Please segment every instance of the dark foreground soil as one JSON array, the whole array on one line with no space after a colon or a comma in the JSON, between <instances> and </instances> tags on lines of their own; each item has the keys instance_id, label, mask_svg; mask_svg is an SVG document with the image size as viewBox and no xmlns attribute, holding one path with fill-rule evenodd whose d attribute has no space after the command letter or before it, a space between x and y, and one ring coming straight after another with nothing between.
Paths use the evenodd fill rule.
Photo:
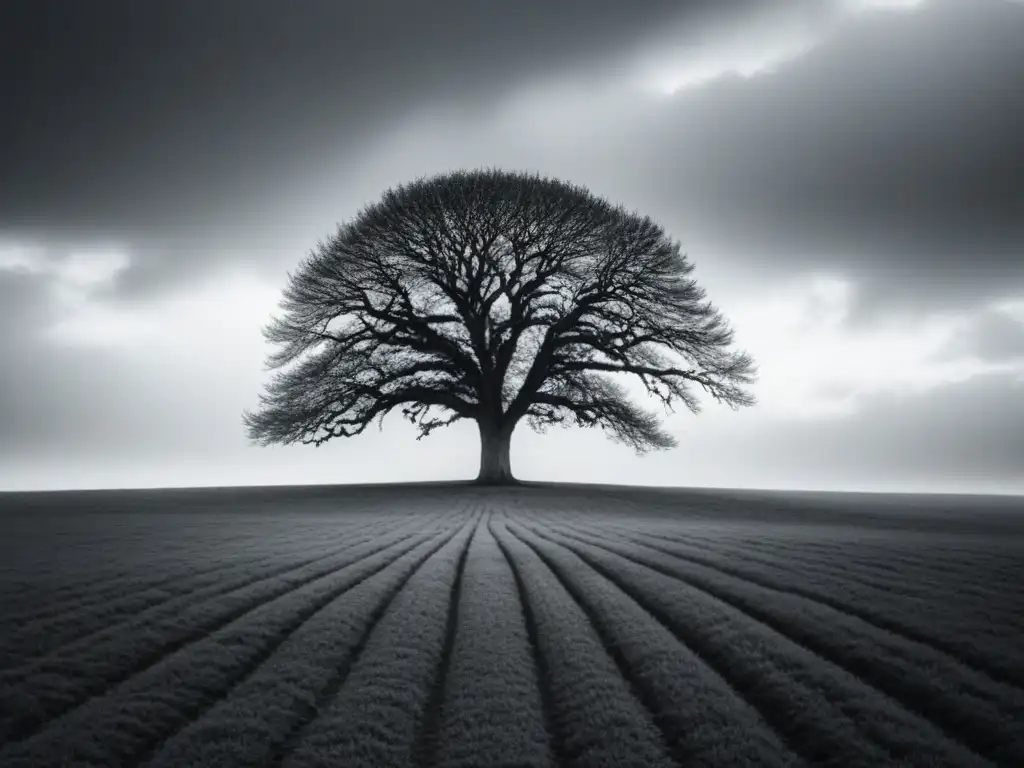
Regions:
<instances>
[{"instance_id":1,"label":"dark foreground soil","mask_svg":"<svg viewBox=\"0 0 1024 768\"><path fill-rule=\"evenodd\" d=\"M458 484L0 494L0 766L638 766L1024 766L1024 498L748 492L533 484L504 489Z\"/></svg>"}]
</instances>

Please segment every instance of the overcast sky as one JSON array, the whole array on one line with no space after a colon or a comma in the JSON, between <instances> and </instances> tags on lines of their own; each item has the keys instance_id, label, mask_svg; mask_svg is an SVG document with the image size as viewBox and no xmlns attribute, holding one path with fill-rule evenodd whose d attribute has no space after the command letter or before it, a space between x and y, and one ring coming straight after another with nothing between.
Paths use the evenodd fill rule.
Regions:
<instances>
[{"instance_id":1,"label":"overcast sky","mask_svg":"<svg viewBox=\"0 0 1024 768\"><path fill-rule=\"evenodd\" d=\"M513 470L525 479L729 487L1024 493L1024 127L1024 3L1010 0L721 0L624 3L606 0L300 2L187 0L33 2L4 4L0 27L0 489L314 483L468 478L476 475L479 449L475 426L463 422L420 441L398 414L361 436L324 445L262 448L248 444L241 420L267 379L262 331L293 268L317 242L394 184L458 168L493 167L531 171L586 185L599 196L654 217L687 252L701 282L760 366L757 407L734 412L710 402L698 417L684 411L669 420L681 447L641 458L587 429L534 434L523 423L512 438Z\"/></svg>"}]
</instances>

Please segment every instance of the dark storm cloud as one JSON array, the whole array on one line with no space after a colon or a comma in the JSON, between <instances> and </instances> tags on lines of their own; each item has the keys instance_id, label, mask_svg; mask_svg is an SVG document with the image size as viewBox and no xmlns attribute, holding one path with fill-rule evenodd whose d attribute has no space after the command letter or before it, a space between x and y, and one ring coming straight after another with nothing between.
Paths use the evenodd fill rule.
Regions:
<instances>
[{"instance_id":1,"label":"dark storm cloud","mask_svg":"<svg viewBox=\"0 0 1024 768\"><path fill-rule=\"evenodd\" d=\"M601 151L599 174L610 181L609 193L656 213L687 244L710 245L752 273L837 269L862 284L861 307L975 305L981 297L1024 288L1024 180L1012 162L1024 154L1024 90L1016 85L1024 60L1024 6L999 0L934 0L915 13L861 13L837 22L840 4L757 2L555 3L300 3L283 12L271 3L221 2L26 3L10 5L0 29L3 70L0 118L0 232L43 240L118 236L131 247L132 265L119 284L127 294L187 277L220 259L262 265L307 247L366 200L340 201L332 220L321 217L301 227L285 221L279 206L296 192L288 183L335 164L338 190L353 187L353 173L340 157L406 120L418 105L448 103L466 109L463 132L518 84L568 71L615 77L626 53L671 41L684 56L726 31L754 51L776 45L773 17L788 13L817 29L812 51L751 80L725 77L681 93L644 114ZM375 182L364 184L364 196L380 194ZM579 144L595 141L580 124Z\"/></svg>"},{"instance_id":2,"label":"dark storm cloud","mask_svg":"<svg viewBox=\"0 0 1024 768\"><path fill-rule=\"evenodd\" d=\"M679 92L661 126L637 137L631 180L656 206L698 229L703 229L746 262L754 274L802 270L841 271L861 284L859 312L895 306L907 310L976 305L980 299L1024 293L1024 176L1018 167L1024 154L1024 92L1019 75L1024 69L1024 5L995 0L936 0L915 12L865 14L850 18L810 52L766 75L747 80L727 78L702 88Z\"/></svg>"},{"instance_id":3,"label":"dark storm cloud","mask_svg":"<svg viewBox=\"0 0 1024 768\"><path fill-rule=\"evenodd\" d=\"M264 271L277 286L307 248L392 183L466 162L512 164L594 185L595 192L650 213L680 239L702 274L723 265L721 286L740 296L772 286L760 278L801 279L803 271L839 272L853 280L860 311L880 309L923 310L978 312L994 299L1024 296L1024 179L1013 164L1024 156L1024 5L995 0L932 0L915 13L840 14L840 2L591 2L306 2L290 4L215 0L34 2L5 3L0 11L0 245L28 243L50 263L90 243L125 249L132 263L111 285L89 285L90 298L129 325L187 281L214 295L216 332L179 327L195 291L181 291L177 310L151 313L157 332L146 344L87 345L46 335L56 322L75 323L75 307L58 296L63 277L39 267L0 270L0 470L27 456L45 466L138 459L159 468L190 454L249 465L238 415L255 395L262 348L255 311L212 270L225 266ZM1024 482L1022 386L1011 376L984 375L920 395L866 397L856 418L797 422L761 409L733 435L724 430L720 464L742 485L747 473L800 485L961 477L983 483ZM774 48L788 12L807 20L815 47L763 76L718 78L660 101L623 86L599 106L602 79L620 83L630 54L677 38L680 56L723 33L758 50ZM942 355L1006 363L1024 349L1020 324L993 313L981 315ZM520 107L506 109L510 92L535 84ZM421 118L423 106L438 107L436 122ZM582 474L599 448L579 459ZM564 73L581 75L559 91ZM244 331L227 321L244 315Z\"/></svg>"},{"instance_id":4,"label":"dark storm cloud","mask_svg":"<svg viewBox=\"0 0 1024 768\"><path fill-rule=\"evenodd\" d=\"M478 3L461 0L440 5L407 1L343 3L314 0L292 4L214 0L58 2L7 3L0 28L3 67L0 160L5 175L0 192L0 222L9 226L86 229L104 225L146 231L190 223L216 202L318 164L324 151L379 131L417 102L494 95L523 77L584 62L611 48L632 42L680 10L678 2L624 3L561 2ZM712 3L692 3L695 12Z\"/></svg>"},{"instance_id":5,"label":"dark storm cloud","mask_svg":"<svg viewBox=\"0 0 1024 768\"><path fill-rule=\"evenodd\" d=\"M146 3L106 0L88 3L44 1L6 5L0 28L0 168L0 233L33 241L117 238L131 246L132 267L123 274L122 288L130 294L188 276L217 259L264 263L276 249L321 236L334 220L294 232L287 244L275 225L276 205L295 191L286 184L328 166L337 166L337 188L351 187L351 171L338 158L402 121L417 105L449 103L466 107L500 103L511 87L554 72L616 73L620 52L635 49L669 22L680 31L680 47L699 41L701 30L721 29L753 12L764 14L793 3L743 0L726 5L708 0L657 0L640 4L594 1L486 3L459 0L438 4L398 1L343 3L312 0L287 6L269 2L156 0ZM336 220L355 213L339 209Z\"/></svg>"}]
</instances>

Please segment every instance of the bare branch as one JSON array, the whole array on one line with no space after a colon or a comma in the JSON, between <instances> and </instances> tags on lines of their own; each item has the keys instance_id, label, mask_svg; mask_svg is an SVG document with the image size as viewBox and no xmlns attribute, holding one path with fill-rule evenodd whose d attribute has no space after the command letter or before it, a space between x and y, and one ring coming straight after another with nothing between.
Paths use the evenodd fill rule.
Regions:
<instances>
[{"instance_id":1,"label":"bare branch","mask_svg":"<svg viewBox=\"0 0 1024 768\"><path fill-rule=\"evenodd\" d=\"M693 386L733 408L752 405L756 367L748 354L732 350L733 332L692 278L693 266L657 223L599 199L583 188L533 175L484 170L426 178L392 189L312 250L289 280L280 309L263 334L278 347L266 360L274 375L256 413L244 414L251 438L261 443L292 442L319 444L331 438L356 435L397 407L420 429L420 438L463 418L510 429L523 417L537 430L568 422L604 428L613 438L640 450L671 447L675 441L660 429L656 416L634 405L612 377L633 375L667 411L680 402L693 412L700 410Z\"/></svg>"}]
</instances>

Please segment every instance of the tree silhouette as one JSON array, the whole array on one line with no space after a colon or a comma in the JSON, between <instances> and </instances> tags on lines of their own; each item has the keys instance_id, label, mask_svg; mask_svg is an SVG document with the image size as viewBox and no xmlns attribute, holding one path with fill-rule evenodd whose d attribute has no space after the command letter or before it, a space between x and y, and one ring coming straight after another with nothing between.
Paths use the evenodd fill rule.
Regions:
<instances>
[{"instance_id":1,"label":"tree silhouette","mask_svg":"<svg viewBox=\"0 0 1024 768\"><path fill-rule=\"evenodd\" d=\"M418 439L463 418L477 421L481 438L480 483L511 483L510 444L514 428L524 417L537 432L568 420L582 426L605 428L612 438L641 452L676 446L676 440L662 429L657 416L633 403L614 375L633 374L669 411L677 401L698 412L692 384L734 408L755 403L743 386L753 382L757 370L748 354L728 351L733 333L690 276L693 266L657 224L596 197L582 187L530 174L480 169L435 176L391 189L314 249L289 280L280 309L263 334L280 347L267 358L268 369L277 369L257 412L244 413L249 436L258 443L313 443L360 434L372 421L397 408L421 430Z\"/></svg>"}]
</instances>

